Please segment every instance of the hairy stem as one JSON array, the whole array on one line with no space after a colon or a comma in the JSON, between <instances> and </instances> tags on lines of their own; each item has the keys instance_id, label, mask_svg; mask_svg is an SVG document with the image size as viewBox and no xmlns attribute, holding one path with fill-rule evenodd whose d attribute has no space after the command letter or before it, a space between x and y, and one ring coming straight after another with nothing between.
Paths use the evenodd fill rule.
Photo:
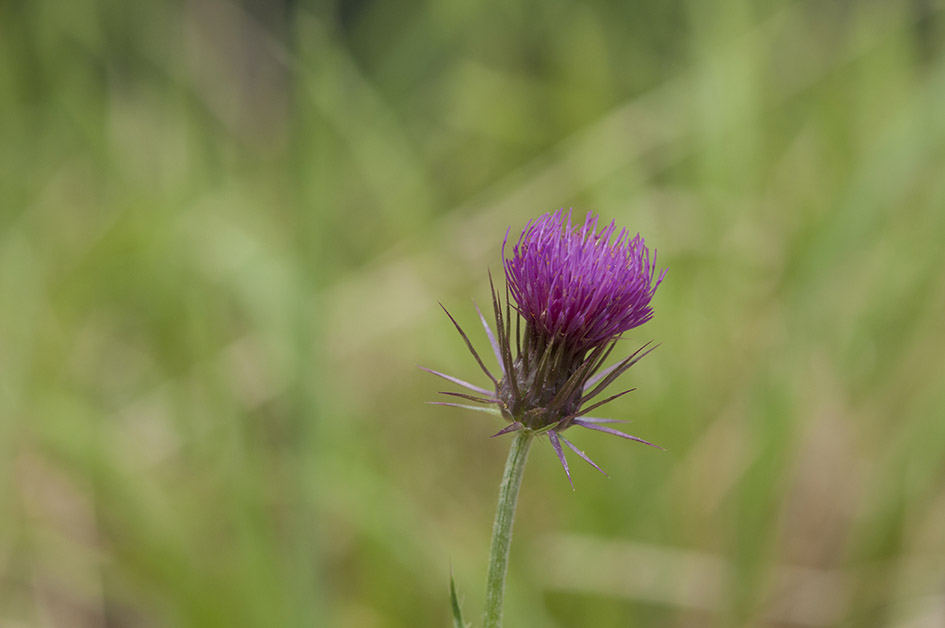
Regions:
<instances>
[{"instance_id":1,"label":"hairy stem","mask_svg":"<svg viewBox=\"0 0 945 628\"><path fill-rule=\"evenodd\" d=\"M525 430L519 430L515 435L508 457L500 486L497 509L494 523L488 573L485 608L483 622L484 628L501 628L504 591L515 510L524 469L533 434Z\"/></svg>"}]
</instances>

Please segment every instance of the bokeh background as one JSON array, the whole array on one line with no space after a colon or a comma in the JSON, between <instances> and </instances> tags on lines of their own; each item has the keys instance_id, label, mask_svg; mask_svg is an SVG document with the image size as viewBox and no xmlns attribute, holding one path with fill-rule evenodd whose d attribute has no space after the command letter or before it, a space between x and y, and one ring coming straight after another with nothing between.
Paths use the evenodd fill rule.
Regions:
<instances>
[{"instance_id":1,"label":"bokeh background","mask_svg":"<svg viewBox=\"0 0 945 628\"><path fill-rule=\"evenodd\" d=\"M417 363L475 381L483 378L436 302L446 304L484 349L472 302L488 299L487 269L499 273L501 239L541 213L561 207L594 212L644 234L669 272L654 301L656 318L623 341L625 354L650 339L662 344L622 379L638 391L612 404L608 416L632 419L629 431L665 446L666 453L587 431L574 440L611 474L609 480L575 458L573 492L546 442L531 452L516 524L505 618L508 627L848 627L942 628L945 618L945 4L941 0L437 1L148 0L31 0L0 3L0 627L291 627L387 628L449 625L447 588L451 564L469 621L478 624L497 485L507 450L493 417L427 405L446 384L416 369Z\"/></svg>"}]
</instances>

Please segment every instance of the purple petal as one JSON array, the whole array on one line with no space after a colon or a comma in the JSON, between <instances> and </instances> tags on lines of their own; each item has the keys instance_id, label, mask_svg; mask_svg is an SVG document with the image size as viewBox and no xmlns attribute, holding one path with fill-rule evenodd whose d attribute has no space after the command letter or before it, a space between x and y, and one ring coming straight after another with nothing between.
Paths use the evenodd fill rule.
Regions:
<instances>
[{"instance_id":1,"label":"purple petal","mask_svg":"<svg viewBox=\"0 0 945 628\"><path fill-rule=\"evenodd\" d=\"M553 431L548 431L549 439L556 454L565 471L573 491L574 490L574 486L566 459L560 443L558 434Z\"/></svg>"},{"instance_id":2,"label":"purple petal","mask_svg":"<svg viewBox=\"0 0 945 628\"><path fill-rule=\"evenodd\" d=\"M508 286L521 314L536 332L548 338L562 337L576 344L579 349L590 349L650 320L654 314L650 302L664 275L661 271L657 277L655 260L641 236L631 237L626 228L618 232L614 222L599 228L599 219L589 212L583 220L572 221L571 211L557 210L529 222L506 257L507 234L502 253Z\"/></svg>"},{"instance_id":3,"label":"purple petal","mask_svg":"<svg viewBox=\"0 0 945 628\"><path fill-rule=\"evenodd\" d=\"M418 365L418 368L464 387L475 392L488 395L494 394L494 392L449 375Z\"/></svg>"},{"instance_id":4,"label":"purple petal","mask_svg":"<svg viewBox=\"0 0 945 628\"><path fill-rule=\"evenodd\" d=\"M638 442L663 450L663 448L659 446L639 438L614 429L593 423L587 423L580 419L574 419L573 424L590 429L610 434Z\"/></svg>"},{"instance_id":5,"label":"purple petal","mask_svg":"<svg viewBox=\"0 0 945 628\"><path fill-rule=\"evenodd\" d=\"M574 452L580 457L600 472L606 476L609 477L607 473L605 472L585 454L585 452L579 449L564 437L559 435L560 440L561 440Z\"/></svg>"}]
</instances>

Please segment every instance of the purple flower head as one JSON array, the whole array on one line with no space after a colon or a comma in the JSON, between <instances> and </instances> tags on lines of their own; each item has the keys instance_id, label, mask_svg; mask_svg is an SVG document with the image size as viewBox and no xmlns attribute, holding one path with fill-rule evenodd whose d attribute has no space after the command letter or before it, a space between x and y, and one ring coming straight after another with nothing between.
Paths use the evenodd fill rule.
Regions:
<instances>
[{"instance_id":1,"label":"purple flower head","mask_svg":"<svg viewBox=\"0 0 945 628\"><path fill-rule=\"evenodd\" d=\"M602 368L623 333L648 321L654 315L650 302L666 271L657 275L642 237L631 238L625 228L614 239L615 223L597 231L597 218L589 213L582 225L571 225L571 214L560 210L541 217L527 225L508 259L503 258L507 284L504 306L493 285L492 302L496 325L495 334L480 312L480 318L499 365L499 376L488 369L459 324L447 312L481 369L494 385L491 390L436 371L429 371L476 394L449 392L443 393L482 405L443 403L500 415L510 423L495 435L521 430L547 435L570 480L570 474L561 443L599 470L583 452L559 434L574 425L648 444L652 444L604 425L617 421L586 416L589 412L633 390L626 390L594 403L590 402L652 349L643 348L607 367Z\"/></svg>"},{"instance_id":2,"label":"purple flower head","mask_svg":"<svg viewBox=\"0 0 945 628\"><path fill-rule=\"evenodd\" d=\"M650 302L665 272L655 279L655 265L651 265L649 251L640 235L631 238L627 229L622 229L614 241L615 223L597 231L597 216L588 213L582 225L571 225L571 213L559 210L534 220L524 230L514 248L512 257L503 261L510 293L518 305L517 309L534 332L549 338L560 337L577 351L586 350L607 342L623 333L648 321L653 314Z\"/></svg>"}]
</instances>

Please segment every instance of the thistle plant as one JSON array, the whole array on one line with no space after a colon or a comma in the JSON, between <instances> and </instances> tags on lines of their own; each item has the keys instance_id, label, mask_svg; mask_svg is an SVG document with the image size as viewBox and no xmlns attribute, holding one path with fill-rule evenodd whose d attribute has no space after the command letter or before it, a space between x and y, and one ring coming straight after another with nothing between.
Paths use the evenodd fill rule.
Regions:
<instances>
[{"instance_id":1,"label":"thistle plant","mask_svg":"<svg viewBox=\"0 0 945 628\"><path fill-rule=\"evenodd\" d=\"M508 423L493 436L514 435L500 486L491 548L483 624L485 628L499 628L515 508L530 445L536 438L547 437L573 489L573 484L564 446L603 474L603 470L562 433L573 426L597 431L656 447L652 443L607 426L620 420L588 416L596 409L634 390L630 389L597 400L608 387L652 349L648 345L604 368L622 334L647 322L654 315L650 302L666 271L658 273L643 239L611 224L598 230L598 218L588 213L582 224L572 224L571 212L559 210L528 223L507 258L508 234L501 250L507 285L503 301L490 276L491 300L496 329L492 329L477 306L477 311L498 363L498 373L489 369L458 322L443 308L491 385L488 389L431 369L424 369L469 391L441 393L472 403L432 402L495 414ZM452 583L454 626L464 627Z\"/></svg>"}]
</instances>

